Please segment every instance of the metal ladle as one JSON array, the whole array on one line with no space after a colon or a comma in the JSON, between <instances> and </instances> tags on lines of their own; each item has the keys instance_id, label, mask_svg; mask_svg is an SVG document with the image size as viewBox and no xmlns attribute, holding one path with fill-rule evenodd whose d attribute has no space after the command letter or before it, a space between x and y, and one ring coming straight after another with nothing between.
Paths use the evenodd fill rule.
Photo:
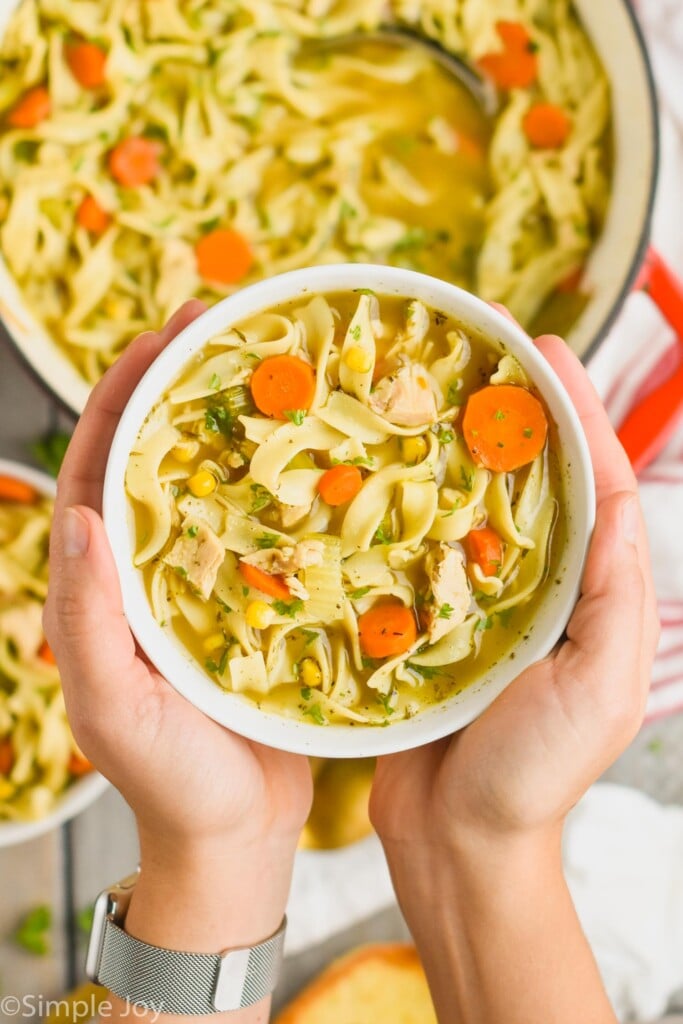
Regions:
<instances>
[{"instance_id":1,"label":"metal ladle","mask_svg":"<svg viewBox=\"0 0 683 1024\"><path fill-rule=\"evenodd\" d=\"M387 25L368 32L359 31L329 38L317 39L308 52L323 52L347 46L376 42L409 48L418 48L424 51L463 85L473 97L486 116L493 117L497 112L499 105L498 95L495 87L491 81L477 73L474 69L459 57L448 51L439 43L434 40L410 30L391 25Z\"/></svg>"}]
</instances>

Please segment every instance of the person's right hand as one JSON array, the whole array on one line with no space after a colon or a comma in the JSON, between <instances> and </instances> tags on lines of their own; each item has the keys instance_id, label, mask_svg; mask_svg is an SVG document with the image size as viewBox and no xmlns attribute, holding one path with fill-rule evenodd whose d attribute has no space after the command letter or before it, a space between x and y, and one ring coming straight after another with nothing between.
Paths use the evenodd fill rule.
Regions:
<instances>
[{"instance_id":1,"label":"person's right hand","mask_svg":"<svg viewBox=\"0 0 683 1024\"><path fill-rule=\"evenodd\" d=\"M628 744L641 724L659 630L647 545L634 475L583 368L559 337L543 337L536 344L561 377L574 402L588 438L597 483L597 518L578 603L567 629L567 637L550 656L523 672L475 722L449 739L379 760L371 801L371 816L384 846L398 898L424 963L440 1022L452 1024L573 1024L580 1019L596 1024L617 1024L575 912L563 874L561 851L562 826L567 812Z\"/></svg>"},{"instance_id":2,"label":"person's right hand","mask_svg":"<svg viewBox=\"0 0 683 1024\"><path fill-rule=\"evenodd\" d=\"M642 720L659 629L646 536L638 501L636 479L583 367L561 339L549 336L538 339L537 346L562 379L577 409L589 443L597 487L597 519L585 571L580 598L567 629L567 638L551 655L523 672L476 721L450 739L379 760L372 798L372 816L382 838L446 841L469 830L497 836L557 826L593 781L616 759L637 732Z\"/></svg>"}]
</instances>

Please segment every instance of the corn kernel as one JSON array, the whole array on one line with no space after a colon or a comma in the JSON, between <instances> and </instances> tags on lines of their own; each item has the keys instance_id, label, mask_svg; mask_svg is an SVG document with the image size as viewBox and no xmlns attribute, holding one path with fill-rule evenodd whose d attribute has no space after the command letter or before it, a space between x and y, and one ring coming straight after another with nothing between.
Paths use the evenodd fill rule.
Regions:
<instances>
[{"instance_id":1,"label":"corn kernel","mask_svg":"<svg viewBox=\"0 0 683 1024\"><path fill-rule=\"evenodd\" d=\"M207 636L203 641L202 645L205 653L209 654L225 646L225 637L220 631Z\"/></svg>"},{"instance_id":2,"label":"corn kernel","mask_svg":"<svg viewBox=\"0 0 683 1024\"><path fill-rule=\"evenodd\" d=\"M314 688L319 687L322 682L322 672L316 660L310 657L307 657L302 659L299 665L299 678L304 687Z\"/></svg>"},{"instance_id":3,"label":"corn kernel","mask_svg":"<svg viewBox=\"0 0 683 1024\"><path fill-rule=\"evenodd\" d=\"M183 464L188 463L196 456L199 450L199 446L198 442L187 439L178 442L173 448L171 454L177 461Z\"/></svg>"},{"instance_id":4,"label":"corn kernel","mask_svg":"<svg viewBox=\"0 0 683 1024\"><path fill-rule=\"evenodd\" d=\"M364 349L356 346L349 349L344 356L344 361L346 365L351 371L361 373L366 373L370 371L372 367L372 359L370 353Z\"/></svg>"},{"instance_id":5,"label":"corn kernel","mask_svg":"<svg viewBox=\"0 0 683 1024\"><path fill-rule=\"evenodd\" d=\"M193 496L200 498L207 496L213 492L217 486L217 481L213 474L206 470L202 470L189 478L187 486Z\"/></svg>"},{"instance_id":6,"label":"corn kernel","mask_svg":"<svg viewBox=\"0 0 683 1024\"><path fill-rule=\"evenodd\" d=\"M273 610L269 604L260 600L254 600L247 606L246 613L246 622L251 628L258 629L264 629L269 627L272 623L274 618L274 614Z\"/></svg>"},{"instance_id":7,"label":"corn kernel","mask_svg":"<svg viewBox=\"0 0 683 1024\"><path fill-rule=\"evenodd\" d=\"M400 446L403 460L407 463L414 464L424 459L428 451L428 446L424 436L417 436L415 437L407 437L401 438Z\"/></svg>"}]
</instances>

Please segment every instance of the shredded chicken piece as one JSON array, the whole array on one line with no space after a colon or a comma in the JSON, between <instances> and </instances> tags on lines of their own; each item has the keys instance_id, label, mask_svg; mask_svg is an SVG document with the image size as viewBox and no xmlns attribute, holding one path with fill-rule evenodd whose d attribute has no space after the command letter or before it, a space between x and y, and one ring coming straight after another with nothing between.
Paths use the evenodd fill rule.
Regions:
<instances>
[{"instance_id":1,"label":"shredded chicken piece","mask_svg":"<svg viewBox=\"0 0 683 1024\"><path fill-rule=\"evenodd\" d=\"M430 643L434 643L448 633L465 619L471 603L471 594L466 574L464 558L461 552L441 543L438 549L430 554L426 561L426 567L430 582L432 597L432 601L426 605L424 611Z\"/></svg>"},{"instance_id":2,"label":"shredded chicken piece","mask_svg":"<svg viewBox=\"0 0 683 1024\"><path fill-rule=\"evenodd\" d=\"M438 417L436 398L426 370L417 364L409 364L402 366L389 376L382 378L369 399L370 408L393 424L409 427L431 424L437 421Z\"/></svg>"},{"instance_id":3,"label":"shredded chicken piece","mask_svg":"<svg viewBox=\"0 0 683 1024\"><path fill-rule=\"evenodd\" d=\"M280 575L291 576L302 569L312 566L322 564L324 557L324 546L322 542L317 540L302 540L294 546L289 545L278 548L255 551L243 557L242 561L255 566L261 570L272 575Z\"/></svg>"},{"instance_id":4,"label":"shredded chicken piece","mask_svg":"<svg viewBox=\"0 0 683 1024\"><path fill-rule=\"evenodd\" d=\"M225 550L219 538L209 526L198 518L188 517L183 521L181 532L172 548L164 558L164 562L171 567L190 583L204 600L208 599L214 587L219 569L225 557Z\"/></svg>"}]
</instances>

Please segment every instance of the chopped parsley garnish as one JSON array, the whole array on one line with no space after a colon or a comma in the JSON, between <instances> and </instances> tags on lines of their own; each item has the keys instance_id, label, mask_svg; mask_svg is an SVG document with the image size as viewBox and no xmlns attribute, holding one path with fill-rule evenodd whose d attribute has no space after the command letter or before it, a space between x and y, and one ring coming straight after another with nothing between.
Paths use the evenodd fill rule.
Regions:
<instances>
[{"instance_id":1,"label":"chopped parsley garnish","mask_svg":"<svg viewBox=\"0 0 683 1024\"><path fill-rule=\"evenodd\" d=\"M221 378L215 372L210 379L209 385L211 389L215 390L219 390L221 386Z\"/></svg>"},{"instance_id":2,"label":"chopped parsley garnish","mask_svg":"<svg viewBox=\"0 0 683 1024\"><path fill-rule=\"evenodd\" d=\"M451 430L446 428L440 427L438 431L437 436L438 440L441 445L445 445L453 441L455 436L454 432Z\"/></svg>"},{"instance_id":3,"label":"chopped parsley garnish","mask_svg":"<svg viewBox=\"0 0 683 1024\"><path fill-rule=\"evenodd\" d=\"M196 525L191 525L186 532L189 537L193 539L197 537L200 528Z\"/></svg>"},{"instance_id":4,"label":"chopped parsley garnish","mask_svg":"<svg viewBox=\"0 0 683 1024\"><path fill-rule=\"evenodd\" d=\"M460 475L462 487L465 491L471 492L473 488L474 478L474 471L468 472L462 464L460 467Z\"/></svg>"},{"instance_id":5,"label":"chopped parsley garnish","mask_svg":"<svg viewBox=\"0 0 683 1024\"><path fill-rule=\"evenodd\" d=\"M357 209L345 200L342 200L340 207L340 216L343 218L355 218L357 215Z\"/></svg>"},{"instance_id":6,"label":"chopped parsley garnish","mask_svg":"<svg viewBox=\"0 0 683 1024\"><path fill-rule=\"evenodd\" d=\"M358 289L353 289L354 293L362 295L375 296L376 294L372 289L366 288L356 288Z\"/></svg>"},{"instance_id":7,"label":"chopped parsley garnish","mask_svg":"<svg viewBox=\"0 0 683 1024\"><path fill-rule=\"evenodd\" d=\"M381 523L375 532L373 539L377 544L391 544L393 541L393 535L390 528L385 523Z\"/></svg>"},{"instance_id":8,"label":"chopped parsley garnish","mask_svg":"<svg viewBox=\"0 0 683 1024\"><path fill-rule=\"evenodd\" d=\"M307 701L311 699L312 691L310 687L302 687L300 691L302 698Z\"/></svg>"},{"instance_id":9,"label":"chopped parsley garnish","mask_svg":"<svg viewBox=\"0 0 683 1024\"><path fill-rule=\"evenodd\" d=\"M243 584L242 589L242 593L245 598L249 595L250 590L249 586Z\"/></svg>"},{"instance_id":10,"label":"chopped parsley garnish","mask_svg":"<svg viewBox=\"0 0 683 1024\"><path fill-rule=\"evenodd\" d=\"M460 394L462 387L461 382L455 381L449 385L447 393L447 402L452 405L461 405L461 400Z\"/></svg>"},{"instance_id":11,"label":"chopped parsley garnish","mask_svg":"<svg viewBox=\"0 0 683 1024\"><path fill-rule=\"evenodd\" d=\"M494 416L495 420L500 421L504 420L505 418L505 414L503 410L498 408L494 414Z\"/></svg>"},{"instance_id":12,"label":"chopped parsley garnish","mask_svg":"<svg viewBox=\"0 0 683 1024\"><path fill-rule=\"evenodd\" d=\"M301 426L303 423L306 415L306 411L302 409L297 409L293 410L286 410L284 413L285 417L297 426Z\"/></svg>"},{"instance_id":13,"label":"chopped parsley garnish","mask_svg":"<svg viewBox=\"0 0 683 1024\"><path fill-rule=\"evenodd\" d=\"M454 612L454 608L449 604L445 603L440 608L437 617L441 619L448 619L452 616Z\"/></svg>"},{"instance_id":14,"label":"chopped parsley garnish","mask_svg":"<svg viewBox=\"0 0 683 1024\"><path fill-rule=\"evenodd\" d=\"M303 628L300 630L305 638L304 648L308 647L311 644L319 637L319 633L315 630Z\"/></svg>"},{"instance_id":15,"label":"chopped parsley garnish","mask_svg":"<svg viewBox=\"0 0 683 1024\"><path fill-rule=\"evenodd\" d=\"M366 656L362 656L361 660L363 668L373 671L379 667L381 663L378 659L374 659Z\"/></svg>"},{"instance_id":16,"label":"chopped parsley garnish","mask_svg":"<svg viewBox=\"0 0 683 1024\"><path fill-rule=\"evenodd\" d=\"M232 611L231 607L224 601L216 595L214 595L216 601L219 606L223 612L228 613Z\"/></svg>"},{"instance_id":17,"label":"chopped parsley garnish","mask_svg":"<svg viewBox=\"0 0 683 1024\"><path fill-rule=\"evenodd\" d=\"M254 483L249 486L252 493L250 512L254 513L260 511L272 503L274 499L272 494L266 488L259 484Z\"/></svg>"},{"instance_id":18,"label":"chopped parsley garnish","mask_svg":"<svg viewBox=\"0 0 683 1024\"><path fill-rule=\"evenodd\" d=\"M222 675L227 667L228 655L228 647L226 646L222 654L219 662L217 663L211 658L207 658L205 662L205 667L210 673L215 674Z\"/></svg>"},{"instance_id":19,"label":"chopped parsley garnish","mask_svg":"<svg viewBox=\"0 0 683 1024\"><path fill-rule=\"evenodd\" d=\"M340 465L340 464L356 466L365 466L370 467L374 465L375 459L371 456L358 456L347 460L331 459L332 465Z\"/></svg>"},{"instance_id":20,"label":"chopped parsley garnish","mask_svg":"<svg viewBox=\"0 0 683 1024\"><path fill-rule=\"evenodd\" d=\"M324 716L318 703L311 705L303 710L303 714L311 717L316 724L321 725L327 724Z\"/></svg>"},{"instance_id":21,"label":"chopped parsley garnish","mask_svg":"<svg viewBox=\"0 0 683 1024\"><path fill-rule=\"evenodd\" d=\"M377 694L376 697L377 702L382 705L386 714L391 716L396 709L390 704L395 691L390 692L392 693L386 695L382 694Z\"/></svg>"},{"instance_id":22,"label":"chopped parsley garnish","mask_svg":"<svg viewBox=\"0 0 683 1024\"><path fill-rule=\"evenodd\" d=\"M266 532L254 538L259 549L264 550L275 548L279 542L279 535L272 533Z\"/></svg>"},{"instance_id":23,"label":"chopped parsley garnish","mask_svg":"<svg viewBox=\"0 0 683 1024\"><path fill-rule=\"evenodd\" d=\"M524 427L523 433L526 438L531 438L533 435L533 429L529 427L525 428Z\"/></svg>"},{"instance_id":24,"label":"chopped parsley garnish","mask_svg":"<svg viewBox=\"0 0 683 1024\"><path fill-rule=\"evenodd\" d=\"M486 618L480 618L475 627L475 631L479 631L490 630L493 625L493 620L491 616L487 616Z\"/></svg>"},{"instance_id":25,"label":"chopped parsley garnish","mask_svg":"<svg viewBox=\"0 0 683 1024\"><path fill-rule=\"evenodd\" d=\"M180 577L186 579L188 575L187 570L183 567L178 565L173 567L175 573Z\"/></svg>"},{"instance_id":26,"label":"chopped parsley garnish","mask_svg":"<svg viewBox=\"0 0 683 1024\"><path fill-rule=\"evenodd\" d=\"M423 677L426 680L431 680L443 674L441 668L432 666L418 665L411 662L406 662L406 667Z\"/></svg>"},{"instance_id":27,"label":"chopped parsley garnish","mask_svg":"<svg viewBox=\"0 0 683 1024\"><path fill-rule=\"evenodd\" d=\"M351 600L358 600L364 597L370 592L371 588L370 586L366 586L357 589L351 592L350 597Z\"/></svg>"},{"instance_id":28,"label":"chopped parsley garnish","mask_svg":"<svg viewBox=\"0 0 683 1024\"><path fill-rule=\"evenodd\" d=\"M508 628L510 623L511 618L514 613L514 609L515 608L511 607L495 613L498 617L500 624L503 628Z\"/></svg>"},{"instance_id":29,"label":"chopped parsley garnish","mask_svg":"<svg viewBox=\"0 0 683 1024\"><path fill-rule=\"evenodd\" d=\"M297 599L290 602L286 602L281 600L274 600L272 606L277 614L294 618L303 608L304 604L303 600Z\"/></svg>"},{"instance_id":30,"label":"chopped parsley garnish","mask_svg":"<svg viewBox=\"0 0 683 1024\"><path fill-rule=\"evenodd\" d=\"M356 341L360 340L361 336L361 326L358 324L349 330L349 334L352 339Z\"/></svg>"}]
</instances>

